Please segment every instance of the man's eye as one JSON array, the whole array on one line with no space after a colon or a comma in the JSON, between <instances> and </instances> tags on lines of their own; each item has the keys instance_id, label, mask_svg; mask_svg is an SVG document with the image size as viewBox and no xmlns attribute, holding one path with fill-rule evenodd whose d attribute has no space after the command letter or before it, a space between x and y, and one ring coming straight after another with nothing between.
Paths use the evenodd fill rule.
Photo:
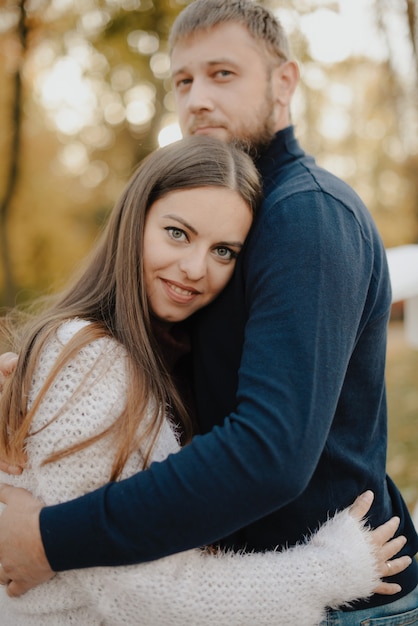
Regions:
<instances>
[{"instance_id":1,"label":"man's eye","mask_svg":"<svg viewBox=\"0 0 418 626\"><path fill-rule=\"evenodd\" d=\"M185 232L181 229L176 227L167 227L165 230L168 232L170 237L175 240L186 240L187 236Z\"/></svg>"},{"instance_id":2,"label":"man's eye","mask_svg":"<svg viewBox=\"0 0 418 626\"><path fill-rule=\"evenodd\" d=\"M192 82L192 79L188 78L178 80L175 84L176 88L181 88L188 85Z\"/></svg>"},{"instance_id":3,"label":"man's eye","mask_svg":"<svg viewBox=\"0 0 418 626\"><path fill-rule=\"evenodd\" d=\"M232 72L229 70L218 70L216 73L216 75L222 78L223 77L228 77L232 75Z\"/></svg>"}]
</instances>

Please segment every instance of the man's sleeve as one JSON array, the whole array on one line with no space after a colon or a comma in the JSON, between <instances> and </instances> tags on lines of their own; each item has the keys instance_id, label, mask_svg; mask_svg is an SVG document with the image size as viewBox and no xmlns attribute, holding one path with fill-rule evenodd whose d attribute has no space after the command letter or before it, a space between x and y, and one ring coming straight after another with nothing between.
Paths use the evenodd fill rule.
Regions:
<instances>
[{"instance_id":1,"label":"man's sleeve","mask_svg":"<svg viewBox=\"0 0 418 626\"><path fill-rule=\"evenodd\" d=\"M324 219L321 206L304 209L305 199L301 197L281 212L278 223L277 211L271 210L253 231L251 248L247 258L247 296L249 315L240 370L236 411L227 416L223 425L202 436L198 436L179 453L120 483L113 483L74 501L42 509L40 521L41 531L48 560L55 571L91 566L128 564L151 560L186 549L211 543L287 504L302 493L310 479L323 449L334 413L346 366L353 346L369 278L364 270L367 246L360 243L361 235L355 220L342 211L334 211Z\"/></svg>"}]
</instances>

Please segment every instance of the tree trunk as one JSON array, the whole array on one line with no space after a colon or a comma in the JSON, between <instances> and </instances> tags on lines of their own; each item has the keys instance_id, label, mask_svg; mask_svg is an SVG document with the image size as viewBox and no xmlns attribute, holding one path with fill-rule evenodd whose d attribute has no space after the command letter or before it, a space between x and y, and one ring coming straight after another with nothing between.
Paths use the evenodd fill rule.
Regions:
<instances>
[{"instance_id":1,"label":"tree trunk","mask_svg":"<svg viewBox=\"0 0 418 626\"><path fill-rule=\"evenodd\" d=\"M14 88L11 107L11 114L12 130L9 165L4 195L0 203L0 250L4 273L4 304L8 306L14 306L16 287L13 275L12 263L10 253L10 243L7 229L12 199L16 189L18 180L21 145L22 110L22 68L27 46L27 36L25 0L19 0L19 18L17 31L21 47L20 56L13 78Z\"/></svg>"},{"instance_id":2,"label":"tree trunk","mask_svg":"<svg viewBox=\"0 0 418 626\"><path fill-rule=\"evenodd\" d=\"M414 54L418 70L417 38L417 31L416 33L417 25L417 0L406 0L407 4L407 13L409 29L411 41L413 48Z\"/></svg>"}]
</instances>

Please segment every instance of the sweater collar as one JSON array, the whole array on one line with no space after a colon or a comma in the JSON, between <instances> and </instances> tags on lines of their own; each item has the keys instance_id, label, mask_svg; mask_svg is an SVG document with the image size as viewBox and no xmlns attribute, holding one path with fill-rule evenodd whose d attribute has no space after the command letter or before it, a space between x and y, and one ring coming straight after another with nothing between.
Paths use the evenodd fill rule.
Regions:
<instances>
[{"instance_id":1,"label":"sweater collar","mask_svg":"<svg viewBox=\"0 0 418 626\"><path fill-rule=\"evenodd\" d=\"M295 137L294 126L291 125L282 130L278 131L267 148L255 161L256 166L262 177L265 197L268 195L272 187L276 185L276 178L278 170L282 168L289 163L301 157L304 153Z\"/></svg>"}]
</instances>

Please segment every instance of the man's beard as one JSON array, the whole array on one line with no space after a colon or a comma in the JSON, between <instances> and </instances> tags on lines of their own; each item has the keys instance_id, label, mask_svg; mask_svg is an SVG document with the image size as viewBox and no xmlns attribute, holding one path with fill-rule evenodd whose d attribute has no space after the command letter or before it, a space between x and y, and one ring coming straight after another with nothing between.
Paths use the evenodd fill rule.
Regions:
<instances>
[{"instance_id":1,"label":"man's beard","mask_svg":"<svg viewBox=\"0 0 418 626\"><path fill-rule=\"evenodd\" d=\"M275 134L274 126L266 124L261 134L260 132L253 136L249 135L250 136L239 138L231 138L231 144L247 153L253 160L257 159L263 151L265 151L270 144Z\"/></svg>"},{"instance_id":2,"label":"man's beard","mask_svg":"<svg viewBox=\"0 0 418 626\"><path fill-rule=\"evenodd\" d=\"M259 111L255 112L254 117L256 119L261 120L255 128L248 131L248 127L240 136L239 132L229 141L235 146L241 149L255 159L269 146L276 132L275 127L274 104L273 98L270 89L266 89L265 100Z\"/></svg>"},{"instance_id":3,"label":"man's beard","mask_svg":"<svg viewBox=\"0 0 418 626\"><path fill-rule=\"evenodd\" d=\"M275 108L274 99L272 93L271 82L268 81L264 96L258 108L253 111L247 119L238 123L232 128L226 124L224 119L221 119L206 113L199 114L194 117L192 125L188 129L188 134L193 135L200 128L206 126L216 128L218 127L226 131L227 135L226 141L241 149L255 160L270 144L276 132Z\"/></svg>"}]
</instances>

